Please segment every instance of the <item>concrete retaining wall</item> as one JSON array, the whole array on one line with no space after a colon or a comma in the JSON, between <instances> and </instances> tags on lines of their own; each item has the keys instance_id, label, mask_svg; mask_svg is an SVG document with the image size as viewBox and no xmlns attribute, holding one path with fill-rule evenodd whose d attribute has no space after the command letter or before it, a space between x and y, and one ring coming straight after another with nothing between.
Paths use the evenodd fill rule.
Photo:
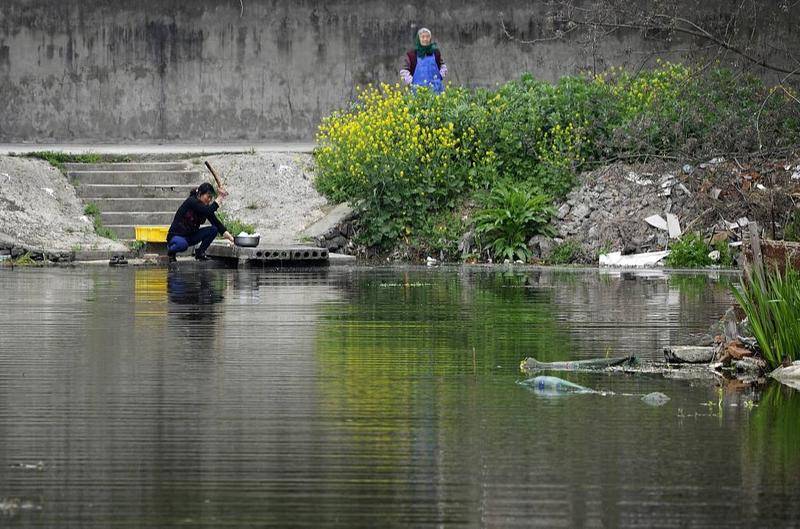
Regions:
<instances>
[{"instance_id":1,"label":"concrete retaining wall","mask_svg":"<svg viewBox=\"0 0 800 529\"><path fill-rule=\"evenodd\" d=\"M489 86L518 76L524 70L549 80L580 69L618 64L636 65L655 56L648 54L662 46L633 32L619 32L593 50L574 40L526 44L510 41L502 30L500 20L522 40L536 39L554 26L546 2L521 0L409 2L341 0L138 0L3 0L0 9L0 142L38 141L145 142L159 141L310 140L321 117L350 100L356 85L371 82L396 82L401 57L420 24L432 28L456 83L472 86ZM791 14L770 20L768 31L760 32L790 49L800 49L796 7ZM689 12L703 8L704 20L712 25L725 24L726 14L737 3L721 0L680 0ZM767 43L754 42L754 49L767 49ZM684 41L669 44L676 49L686 46Z\"/></svg>"}]
</instances>

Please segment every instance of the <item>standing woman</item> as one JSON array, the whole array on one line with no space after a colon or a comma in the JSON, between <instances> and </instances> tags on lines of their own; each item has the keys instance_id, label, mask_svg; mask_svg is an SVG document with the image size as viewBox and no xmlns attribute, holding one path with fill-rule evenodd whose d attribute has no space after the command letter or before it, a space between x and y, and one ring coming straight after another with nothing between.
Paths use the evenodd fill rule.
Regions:
<instances>
[{"instance_id":1,"label":"standing woman","mask_svg":"<svg viewBox=\"0 0 800 529\"><path fill-rule=\"evenodd\" d=\"M447 73L447 67L441 58L441 54L436 43L432 41L432 35L430 30L422 27L417 33L415 39L415 49L408 51L405 57L405 63L399 74L405 84L415 86L427 86L438 94L444 90L443 79Z\"/></svg>"},{"instance_id":2,"label":"standing woman","mask_svg":"<svg viewBox=\"0 0 800 529\"><path fill-rule=\"evenodd\" d=\"M176 262L176 253L185 251L188 247L200 243L195 252L195 259L203 261L208 260L205 251L219 233L228 241L233 242L234 238L214 214L220 208L218 203L225 195L224 191L220 188L220 197L215 201L216 194L211 184L205 182L190 192L189 196L177 210L167 235L167 245L169 261ZM212 225L202 228L199 228L207 219Z\"/></svg>"}]
</instances>

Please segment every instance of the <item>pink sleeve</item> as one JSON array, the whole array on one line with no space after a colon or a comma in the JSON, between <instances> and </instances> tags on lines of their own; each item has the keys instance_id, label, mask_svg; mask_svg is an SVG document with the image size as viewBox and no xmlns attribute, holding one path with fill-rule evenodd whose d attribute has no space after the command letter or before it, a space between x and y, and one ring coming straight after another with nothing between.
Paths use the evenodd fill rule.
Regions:
<instances>
[{"instance_id":1,"label":"pink sleeve","mask_svg":"<svg viewBox=\"0 0 800 529\"><path fill-rule=\"evenodd\" d=\"M447 75L448 71L446 64L442 64L439 70L440 76L443 78Z\"/></svg>"}]
</instances>

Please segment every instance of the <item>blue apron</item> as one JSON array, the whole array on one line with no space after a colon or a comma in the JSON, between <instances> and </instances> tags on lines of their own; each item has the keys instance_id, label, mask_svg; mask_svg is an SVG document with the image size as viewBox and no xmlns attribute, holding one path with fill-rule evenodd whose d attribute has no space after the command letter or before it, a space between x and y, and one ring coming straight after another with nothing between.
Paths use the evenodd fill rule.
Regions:
<instances>
[{"instance_id":1,"label":"blue apron","mask_svg":"<svg viewBox=\"0 0 800 529\"><path fill-rule=\"evenodd\" d=\"M417 61L412 82L412 86L428 86L437 94L443 92L443 85L442 80L434 54L423 57L417 56Z\"/></svg>"}]
</instances>

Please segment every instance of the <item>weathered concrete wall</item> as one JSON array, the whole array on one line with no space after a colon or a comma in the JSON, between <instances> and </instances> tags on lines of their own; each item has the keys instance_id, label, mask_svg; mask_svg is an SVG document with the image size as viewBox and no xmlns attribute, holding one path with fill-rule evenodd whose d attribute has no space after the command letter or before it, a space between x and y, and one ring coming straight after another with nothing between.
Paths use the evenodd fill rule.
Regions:
<instances>
[{"instance_id":1,"label":"weathered concrete wall","mask_svg":"<svg viewBox=\"0 0 800 529\"><path fill-rule=\"evenodd\" d=\"M518 37L527 41L541 36L554 25L545 0L494 0L490 2L464 2L457 0L395 2L353 0L171 0L0 0L0 142L35 141L217 141L221 140L310 139L320 118L352 97L356 85L371 82L396 82L401 57L418 26L431 27L452 73L450 81L471 86L488 86L516 77L525 70L548 80L582 69L617 64L639 64L662 44L644 40L636 32L618 33L592 50L575 39L524 44L507 39L500 21ZM788 48L800 49L796 18L786 17L770 30L770 36L789 41ZM720 18L737 2L682 0L690 10L702 5L709 19Z\"/></svg>"}]
</instances>

